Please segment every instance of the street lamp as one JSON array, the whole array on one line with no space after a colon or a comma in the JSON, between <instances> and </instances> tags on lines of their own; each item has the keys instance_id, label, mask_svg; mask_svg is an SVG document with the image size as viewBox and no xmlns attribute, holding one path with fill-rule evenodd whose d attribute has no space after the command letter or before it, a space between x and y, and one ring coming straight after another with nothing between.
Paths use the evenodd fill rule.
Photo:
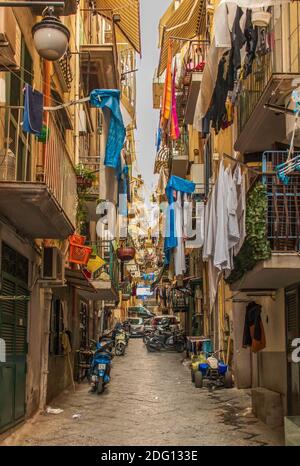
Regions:
<instances>
[{"instance_id":1,"label":"street lamp","mask_svg":"<svg viewBox=\"0 0 300 466\"><path fill-rule=\"evenodd\" d=\"M58 7L65 8L65 2L63 1L50 0L46 1L34 0L35 1L27 0L25 1L19 0L17 1L0 1L0 7L5 7L24 8L42 6L46 7L43 13L43 20L33 26L32 31L34 43L38 53L43 58L50 61L55 61L60 59L66 52L70 37L70 33L68 29L54 14L54 7Z\"/></svg>"},{"instance_id":2,"label":"street lamp","mask_svg":"<svg viewBox=\"0 0 300 466\"><path fill-rule=\"evenodd\" d=\"M43 15L43 19L32 27L32 33L35 47L39 55L46 60L53 61L59 60L65 53L67 49L70 37L70 33L67 27L55 16L53 7L49 7L44 10Z\"/></svg>"}]
</instances>

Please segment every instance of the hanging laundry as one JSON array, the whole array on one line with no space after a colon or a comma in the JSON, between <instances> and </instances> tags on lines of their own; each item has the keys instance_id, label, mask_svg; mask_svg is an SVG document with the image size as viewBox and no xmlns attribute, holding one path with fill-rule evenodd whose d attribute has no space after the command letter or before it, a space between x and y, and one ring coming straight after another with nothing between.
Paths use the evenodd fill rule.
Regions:
<instances>
[{"instance_id":1,"label":"hanging laundry","mask_svg":"<svg viewBox=\"0 0 300 466\"><path fill-rule=\"evenodd\" d=\"M175 204L175 233L177 240L177 245L174 251L174 256L175 276L183 275L186 270L185 255L184 241L183 236L183 227L184 219L182 201L182 197L181 192L178 192L177 200Z\"/></svg>"},{"instance_id":2,"label":"hanging laundry","mask_svg":"<svg viewBox=\"0 0 300 466\"><path fill-rule=\"evenodd\" d=\"M171 126L171 135L170 135L172 140L176 140L179 138L180 134L177 111L176 89L176 66L174 69L172 87L172 105Z\"/></svg>"},{"instance_id":3,"label":"hanging laundry","mask_svg":"<svg viewBox=\"0 0 300 466\"><path fill-rule=\"evenodd\" d=\"M243 339L243 347L251 347L251 350L255 353L262 350L266 347L266 342L265 333L261 317L262 306L254 302L252 302L247 305L245 319Z\"/></svg>"},{"instance_id":4,"label":"hanging laundry","mask_svg":"<svg viewBox=\"0 0 300 466\"><path fill-rule=\"evenodd\" d=\"M120 91L115 89L111 90L106 90L96 89L91 92L90 97L90 102L91 106L99 108L105 108L109 109L111 114L110 121L109 131L104 162L105 166L118 169L120 162L120 154L125 141L126 133L120 108Z\"/></svg>"},{"instance_id":5,"label":"hanging laundry","mask_svg":"<svg viewBox=\"0 0 300 466\"><path fill-rule=\"evenodd\" d=\"M166 193L169 205L166 214L165 241L164 245L165 259L165 263L169 265L171 257L170 253L178 244L175 231L176 227L175 221L175 211L174 206L177 196L177 192L192 194L195 190L195 184L192 182L176 176L171 176L167 185L166 189Z\"/></svg>"},{"instance_id":6,"label":"hanging laundry","mask_svg":"<svg viewBox=\"0 0 300 466\"><path fill-rule=\"evenodd\" d=\"M25 84L25 94L24 107L23 130L24 132L33 134L38 136L42 133L43 115L43 94L38 91L33 89L29 84Z\"/></svg>"},{"instance_id":7,"label":"hanging laundry","mask_svg":"<svg viewBox=\"0 0 300 466\"><path fill-rule=\"evenodd\" d=\"M236 256L240 251L246 237L246 185L245 174L242 174L240 165L238 165L235 171L234 175L234 179L237 189L237 217L238 221L240 238L238 243L234 247L234 255Z\"/></svg>"},{"instance_id":8,"label":"hanging laundry","mask_svg":"<svg viewBox=\"0 0 300 466\"><path fill-rule=\"evenodd\" d=\"M166 75L164 89L163 101L162 114L162 119L161 123L163 128L171 117L172 101L172 70L173 48L173 41L170 39L168 47L168 57Z\"/></svg>"}]
</instances>

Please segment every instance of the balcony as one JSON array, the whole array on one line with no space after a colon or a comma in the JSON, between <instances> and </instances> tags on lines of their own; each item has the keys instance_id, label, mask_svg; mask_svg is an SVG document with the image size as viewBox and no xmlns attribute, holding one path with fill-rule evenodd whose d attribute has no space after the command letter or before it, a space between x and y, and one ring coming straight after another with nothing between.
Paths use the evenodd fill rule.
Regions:
<instances>
[{"instance_id":1,"label":"balcony","mask_svg":"<svg viewBox=\"0 0 300 466\"><path fill-rule=\"evenodd\" d=\"M121 69L121 90L122 102L124 106L128 112L133 121L135 120L136 106L136 75L135 73L136 69L135 50L129 48L119 50L119 61Z\"/></svg>"},{"instance_id":2,"label":"balcony","mask_svg":"<svg viewBox=\"0 0 300 466\"><path fill-rule=\"evenodd\" d=\"M287 287L295 283L300 281L300 258L299 254L300 248L300 172L296 171L289 175L289 182L287 186L280 182L275 172L275 167L286 160L287 156L287 152L266 152L263 156L262 166L264 173L261 178L266 187L267 193L267 214L266 218L267 232L267 237L269 241L272 253L271 259L258 262L252 270L248 272L238 281L231 285L232 290L248 291L257 289L270 290Z\"/></svg>"},{"instance_id":3,"label":"balcony","mask_svg":"<svg viewBox=\"0 0 300 466\"><path fill-rule=\"evenodd\" d=\"M270 111L265 104L269 104L283 109L294 87L293 80L299 76L300 70L300 60L299 49L300 45L299 24L300 5L295 3L281 8L288 12L289 21L284 23L285 15L281 14L281 19L271 25L268 33L269 45L263 52L258 53L253 65L252 72L243 83L243 89L239 99L238 112L238 137L234 148L243 153L263 152L267 146L271 148L274 142L285 142L286 138L284 113Z\"/></svg>"},{"instance_id":4,"label":"balcony","mask_svg":"<svg viewBox=\"0 0 300 466\"><path fill-rule=\"evenodd\" d=\"M193 124L197 101L201 85L205 63L209 45L209 41L198 41L194 40L189 43L188 48L183 60L183 65L180 80L180 85L183 89L182 99L183 99L182 105L184 106L184 124Z\"/></svg>"},{"instance_id":5,"label":"balcony","mask_svg":"<svg viewBox=\"0 0 300 466\"><path fill-rule=\"evenodd\" d=\"M23 133L21 125L23 118L23 108L2 108L0 110L0 119L1 123L0 138L0 214L7 219L19 232L32 239L65 239L73 232L76 219L76 177L72 162L63 139L52 114L48 115L49 136L45 144L34 142L33 137Z\"/></svg>"},{"instance_id":6,"label":"balcony","mask_svg":"<svg viewBox=\"0 0 300 466\"><path fill-rule=\"evenodd\" d=\"M189 154L188 135L186 131L182 129L181 135L179 140L171 142L171 146L170 151L171 155L170 159L171 167L171 174L183 178L185 178L188 172L189 166Z\"/></svg>"},{"instance_id":7,"label":"balcony","mask_svg":"<svg viewBox=\"0 0 300 466\"><path fill-rule=\"evenodd\" d=\"M88 244L95 250L96 249L98 255L106 261L106 264L102 267L100 271L93 275L90 281L94 291L92 292L85 292L85 298L97 301L103 300L104 301L117 301L119 297L119 274L120 270L119 263L115 250L111 241L100 240L95 243L92 242Z\"/></svg>"},{"instance_id":8,"label":"balcony","mask_svg":"<svg viewBox=\"0 0 300 466\"><path fill-rule=\"evenodd\" d=\"M97 15L94 17L91 11L86 18L86 33L83 37L82 43L80 46L80 64L82 84L84 91L88 94L95 89L118 89L120 86L120 80L118 64L117 45L114 30L107 22L103 22ZM102 31L96 33L96 29Z\"/></svg>"},{"instance_id":9,"label":"balcony","mask_svg":"<svg viewBox=\"0 0 300 466\"><path fill-rule=\"evenodd\" d=\"M159 110L161 109L162 105L164 91L165 73L158 77L157 74L157 70L156 68L153 80L153 108Z\"/></svg>"}]
</instances>

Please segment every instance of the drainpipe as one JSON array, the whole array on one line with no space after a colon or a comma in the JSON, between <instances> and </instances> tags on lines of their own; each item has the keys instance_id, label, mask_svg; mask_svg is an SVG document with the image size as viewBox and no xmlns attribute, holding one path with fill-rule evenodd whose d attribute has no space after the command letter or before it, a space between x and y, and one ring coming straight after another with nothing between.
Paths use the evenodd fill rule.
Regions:
<instances>
[{"instance_id":1,"label":"drainpipe","mask_svg":"<svg viewBox=\"0 0 300 466\"><path fill-rule=\"evenodd\" d=\"M51 102L51 62L47 60L43 60L43 77L44 83L43 87L44 101L44 105L45 107L49 107ZM39 163L40 172L43 177L43 181L45 181L45 173L46 155L47 145L43 143L42 156L42 157ZM48 116L48 112L44 111L43 122L47 123Z\"/></svg>"},{"instance_id":2,"label":"drainpipe","mask_svg":"<svg viewBox=\"0 0 300 466\"><path fill-rule=\"evenodd\" d=\"M50 324L51 313L52 297L52 293L50 289L44 289L44 301L42 306L43 312L43 317L42 321L43 323L41 353L41 371L40 394L40 403L39 407L41 411L45 410L47 402L47 391L49 368L49 346Z\"/></svg>"},{"instance_id":3,"label":"drainpipe","mask_svg":"<svg viewBox=\"0 0 300 466\"><path fill-rule=\"evenodd\" d=\"M75 129L74 133L75 156L75 165L79 165L79 107L75 105L75 123L74 121ZM77 52L75 55L75 101L80 99L80 56ZM78 52L80 51L80 9L78 9L75 19L76 23L75 28L75 50Z\"/></svg>"}]
</instances>

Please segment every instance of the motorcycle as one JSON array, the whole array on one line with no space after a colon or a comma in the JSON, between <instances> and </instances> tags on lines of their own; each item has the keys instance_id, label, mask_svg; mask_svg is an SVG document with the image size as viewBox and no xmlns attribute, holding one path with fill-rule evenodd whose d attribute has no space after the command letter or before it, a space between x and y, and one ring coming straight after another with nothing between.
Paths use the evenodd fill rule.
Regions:
<instances>
[{"instance_id":1,"label":"motorcycle","mask_svg":"<svg viewBox=\"0 0 300 466\"><path fill-rule=\"evenodd\" d=\"M126 347L128 344L126 337L126 333L122 330L119 330L115 332L114 336L115 352L116 356L123 356L125 355Z\"/></svg>"},{"instance_id":2,"label":"motorcycle","mask_svg":"<svg viewBox=\"0 0 300 466\"><path fill-rule=\"evenodd\" d=\"M167 350L176 351L181 354L186 348L186 338L182 332L173 332L166 330L163 331L156 331L154 335L147 340L146 345L148 351L153 352L163 350Z\"/></svg>"},{"instance_id":3,"label":"motorcycle","mask_svg":"<svg viewBox=\"0 0 300 466\"><path fill-rule=\"evenodd\" d=\"M96 349L93 355L90 366L90 370L91 392L99 394L103 393L105 387L110 381L110 374L113 356L112 351L112 340L108 340L102 341L96 344Z\"/></svg>"}]
</instances>

